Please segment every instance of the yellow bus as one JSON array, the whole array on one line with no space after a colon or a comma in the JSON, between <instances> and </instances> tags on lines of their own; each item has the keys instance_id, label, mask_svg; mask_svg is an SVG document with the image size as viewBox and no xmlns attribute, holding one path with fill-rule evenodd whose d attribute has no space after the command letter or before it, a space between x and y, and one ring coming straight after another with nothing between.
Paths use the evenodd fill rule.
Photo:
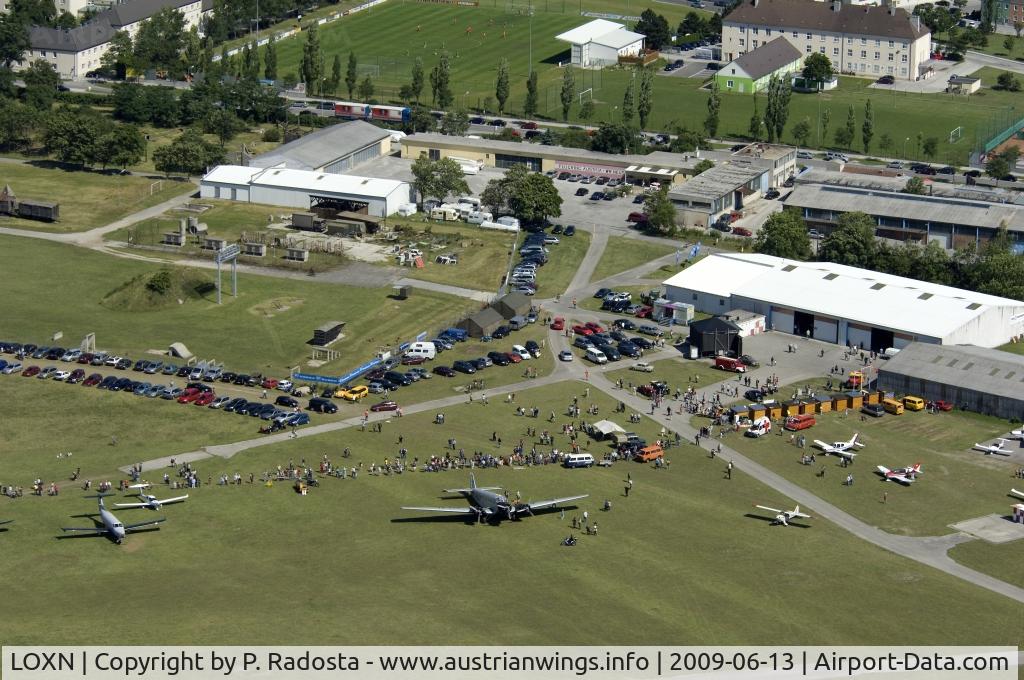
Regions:
<instances>
[{"instance_id":1,"label":"yellow bus","mask_svg":"<svg viewBox=\"0 0 1024 680\"><path fill-rule=\"evenodd\" d=\"M898 400L889 398L883 400L882 405L885 411L894 415L901 415L904 411L904 404Z\"/></svg>"},{"instance_id":2,"label":"yellow bus","mask_svg":"<svg viewBox=\"0 0 1024 680\"><path fill-rule=\"evenodd\" d=\"M908 395L903 398L903 404L907 410L917 411L924 410L925 406L925 401L921 398L916 396Z\"/></svg>"}]
</instances>

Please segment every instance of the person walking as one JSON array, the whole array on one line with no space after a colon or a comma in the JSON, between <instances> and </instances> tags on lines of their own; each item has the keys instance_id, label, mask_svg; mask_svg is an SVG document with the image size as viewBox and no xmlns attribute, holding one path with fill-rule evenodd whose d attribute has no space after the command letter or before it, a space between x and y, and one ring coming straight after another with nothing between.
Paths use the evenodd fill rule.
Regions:
<instances>
[{"instance_id":1,"label":"person walking","mask_svg":"<svg viewBox=\"0 0 1024 680\"><path fill-rule=\"evenodd\" d=\"M727 479L731 479L732 472L734 464L733 461L730 460L727 465Z\"/></svg>"}]
</instances>

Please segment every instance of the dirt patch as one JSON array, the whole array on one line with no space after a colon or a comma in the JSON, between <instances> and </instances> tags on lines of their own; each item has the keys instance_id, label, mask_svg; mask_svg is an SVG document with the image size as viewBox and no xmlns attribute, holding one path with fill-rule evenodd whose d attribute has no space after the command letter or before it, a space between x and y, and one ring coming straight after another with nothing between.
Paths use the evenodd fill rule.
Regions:
<instances>
[{"instance_id":1,"label":"dirt patch","mask_svg":"<svg viewBox=\"0 0 1024 680\"><path fill-rule=\"evenodd\" d=\"M274 298L260 303L249 308L249 312L254 315L269 318L287 311L293 307L303 304L304 300L300 298L285 297Z\"/></svg>"},{"instance_id":2,"label":"dirt patch","mask_svg":"<svg viewBox=\"0 0 1024 680\"><path fill-rule=\"evenodd\" d=\"M353 259L368 262L388 262L392 257L391 250L391 246L381 245L348 238L342 239L344 247L344 254Z\"/></svg>"}]
</instances>

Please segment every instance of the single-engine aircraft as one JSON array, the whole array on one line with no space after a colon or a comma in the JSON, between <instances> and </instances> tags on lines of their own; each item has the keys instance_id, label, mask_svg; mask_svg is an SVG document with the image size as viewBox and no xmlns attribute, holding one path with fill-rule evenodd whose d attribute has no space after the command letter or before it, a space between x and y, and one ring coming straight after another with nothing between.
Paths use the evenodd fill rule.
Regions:
<instances>
[{"instance_id":1,"label":"single-engine aircraft","mask_svg":"<svg viewBox=\"0 0 1024 680\"><path fill-rule=\"evenodd\" d=\"M157 499L155 496L144 493L142 489L149 488L150 484L146 483L144 484L139 484L128 487L138 490L136 494L139 498L141 502L133 503L114 503L115 507L122 508L147 508L153 510L158 510L161 506L174 503L182 502L189 498L187 494L183 496L165 499Z\"/></svg>"},{"instance_id":2,"label":"single-engine aircraft","mask_svg":"<svg viewBox=\"0 0 1024 680\"><path fill-rule=\"evenodd\" d=\"M811 519L811 516L800 511L800 507L798 504L794 510L781 510L761 505L755 505L755 507L775 513L775 518L772 522L773 526L780 524L785 526L789 526L789 520L796 518L802 518Z\"/></svg>"},{"instance_id":3,"label":"single-engine aircraft","mask_svg":"<svg viewBox=\"0 0 1024 680\"><path fill-rule=\"evenodd\" d=\"M852 460L857 454L852 450L855 448L862 448L866 445L858 441L859 433L855 433L851 439L847 441L839 441L829 444L820 440L814 440L814 444L823 450L827 454L835 455L848 460Z\"/></svg>"},{"instance_id":4,"label":"single-engine aircraft","mask_svg":"<svg viewBox=\"0 0 1024 680\"><path fill-rule=\"evenodd\" d=\"M1008 442L1008 440L1001 438L997 439L995 444L989 445L976 443L974 447L977 450L989 455L994 454L1009 456L1012 452L1009 448L1005 448L1005 446Z\"/></svg>"},{"instance_id":5,"label":"single-engine aircraft","mask_svg":"<svg viewBox=\"0 0 1024 680\"><path fill-rule=\"evenodd\" d=\"M882 475L884 481L894 481L906 485L908 485L915 481L917 475L922 474L921 463L917 463L912 466L891 470L883 466L877 466L878 473Z\"/></svg>"},{"instance_id":6,"label":"single-engine aircraft","mask_svg":"<svg viewBox=\"0 0 1024 680\"><path fill-rule=\"evenodd\" d=\"M444 489L444 493L459 493L469 502L469 507L437 507L403 506L403 510L452 513L475 514L478 522L488 519L503 519L516 520L521 513L532 515L534 511L589 497L586 495L578 495L553 499L537 502L524 503L509 500L506 496L496 492L501 487L478 487L474 475L470 474L470 488Z\"/></svg>"}]
</instances>

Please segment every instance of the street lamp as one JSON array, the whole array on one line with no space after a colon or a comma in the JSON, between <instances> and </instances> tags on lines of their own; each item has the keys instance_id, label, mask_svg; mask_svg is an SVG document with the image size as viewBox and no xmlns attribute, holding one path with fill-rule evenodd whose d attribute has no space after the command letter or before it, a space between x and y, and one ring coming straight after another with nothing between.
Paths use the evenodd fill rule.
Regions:
<instances>
[{"instance_id":1,"label":"street lamp","mask_svg":"<svg viewBox=\"0 0 1024 680\"><path fill-rule=\"evenodd\" d=\"M907 143L909 142L910 138L911 137L906 137L905 139L903 151L903 159L906 160L907 156Z\"/></svg>"}]
</instances>

